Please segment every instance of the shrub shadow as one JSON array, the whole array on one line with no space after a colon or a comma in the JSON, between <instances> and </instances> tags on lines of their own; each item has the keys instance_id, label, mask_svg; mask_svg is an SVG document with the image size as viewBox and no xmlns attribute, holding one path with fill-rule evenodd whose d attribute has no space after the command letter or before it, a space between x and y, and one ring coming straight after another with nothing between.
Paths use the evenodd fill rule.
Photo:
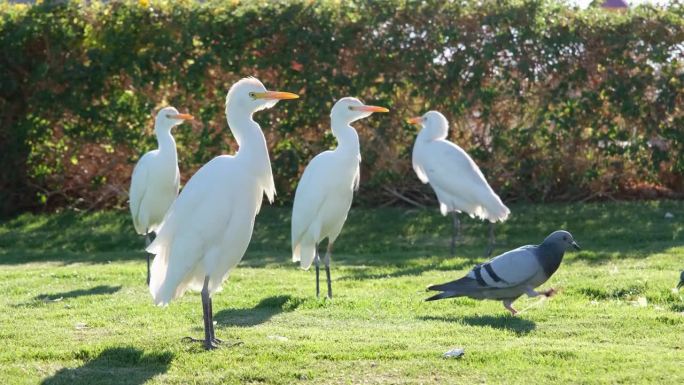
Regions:
<instances>
[{"instance_id":1,"label":"shrub shadow","mask_svg":"<svg viewBox=\"0 0 684 385\"><path fill-rule=\"evenodd\" d=\"M487 315L483 316L469 316L461 317L439 316L425 316L419 317L421 320L463 323L470 326L489 327L502 330L506 330L514 332L517 335L525 335L536 329L536 323L530 320L525 319L508 315L502 315L494 316Z\"/></svg>"},{"instance_id":2,"label":"shrub shadow","mask_svg":"<svg viewBox=\"0 0 684 385\"><path fill-rule=\"evenodd\" d=\"M95 358L87 360L82 366L75 368L63 368L53 375L43 380L40 385L104 384L135 385L143 384L155 376L167 371L173 358L170 352L144 354L141 350L131 347L117 347L104 350Z\"/></svg>"},{"instance_id":3,"label":"shrub shadow","mask_svg":"<svg viewBox=\"0 0 684 385\"><path fill-rule=\"evenodd\" d=\"M225 326L233 326L246 327L255 326L266 322L276 315L285 311L293 311L304 301L288 295L282 295L280 296L273 296L262 299L259 303L252 308L232 309L226 309L220 311L213 316L218 325Z\"/></svg>"},{"instance_id":4,"label":"shrub shadow","mask_svg":"<svg viewBox=\"0 0 684 385\"><path fill-rule=\"evenodd\" d=\"M41 301L54 301L60 299L66 299L79 297L84 296L97 295L112 294L119 291L122 286L115 286L101 285L88 289L78 289L66 292L61 293L47 294L41 294L34 297L34 300Z\"/></svg>"}]
</instances>

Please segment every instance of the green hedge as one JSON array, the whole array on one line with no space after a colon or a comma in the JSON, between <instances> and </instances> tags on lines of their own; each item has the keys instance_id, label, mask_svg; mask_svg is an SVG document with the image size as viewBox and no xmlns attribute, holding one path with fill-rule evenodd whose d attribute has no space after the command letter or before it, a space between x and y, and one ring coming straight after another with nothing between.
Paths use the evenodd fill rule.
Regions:
<instances>
[{"instance_id":1,"label":"green hedge","mask_svg":"<svg viewBox=\"0 0 684 385\"><path fill-rule=\"evenodd\" d=\"M388 204L406 199L426 202L432 195L412 174L409 157L416 130L405 123L405 118L434 108L445 113L452 123L451 138L471 153L504 200L550 201L672 195L684 193L684 7L679 3L666 10L646 6L620 13L592 9L581 11L554 1L485 2L479 5L433 1L292 1L133 2L84 5L76 3L23 6L0 4L0 112L0 191L4 214L27 208L70 206L91 208L125 203L130 171L139 154L156 146L151 130L154 109L170 104L198 116L198 122L177 129L182 176L186 179L202 164L218 154L234 151L235 146L223 114L224 95L233 81L254 74L269 87L301 93L302 98L258 115L269 144L280 204L289 203L298 177L311 156L335 144L328 128L329 110L334 100L350 94L393 110L358 123L363 155L361 203Z\"/></svg>"}]
</instances>

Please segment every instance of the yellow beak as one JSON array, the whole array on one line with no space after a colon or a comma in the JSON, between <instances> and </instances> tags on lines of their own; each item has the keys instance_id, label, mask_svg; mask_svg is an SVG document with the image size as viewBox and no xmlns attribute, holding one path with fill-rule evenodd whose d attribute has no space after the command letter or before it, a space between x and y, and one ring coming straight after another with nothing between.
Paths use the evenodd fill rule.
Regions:
<instances>
[{"instance_id":1,"label":"yellow beak","mask_svg":"<svg viewBox=\"0 0 684 385\"><path fill-rule=\"evenodd\" d=\"M407 122L411 124L417 125L422 124L423 120L423 118L421 117L413 117L408 119L407 118Z\"/></svg>"},{"instance_id":2,"label":"yellow beak","mask_svg":"<svg viewBox=\"0 0 684 385\"><path fill-rule=\"evenodd\" d=\"M388 109L384 107L369 105L365 105L361 106L352 106L351 109L353 110L367 112L389 112L389 109Z\"/></svg>"},{"instance_id":3,"label":"yellow beak","mask_svg":"<svg viewBox=\"0 0 684 385\"><path fill-rule=\"evenodd\" d=\"M278 100L297 99L300 97L296 94L288 92L272 91L265 91L267 92L255 93L254 96L255 99L265 99Z\"/></svg>"},{"instance_id":4,"label":"yellow beak","mask_svg":"<svg viewBox=\"0 0 684 385\"><path fill-rule=\"evenodd\" d=\"M170 114L166 116L171 119L186 120L194 120L194 118L192 115L188 114Z\"/></svg>"}]
</instances>

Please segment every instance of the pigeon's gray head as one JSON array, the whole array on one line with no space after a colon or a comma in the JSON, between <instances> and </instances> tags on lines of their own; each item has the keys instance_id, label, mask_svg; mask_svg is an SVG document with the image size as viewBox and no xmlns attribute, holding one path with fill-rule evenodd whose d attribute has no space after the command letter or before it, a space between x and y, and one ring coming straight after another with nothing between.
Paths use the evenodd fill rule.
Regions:
<instances>
[{"instance_id":1,"label":"pigeon's gray head","mask_svg":"<svg viewBox=\"0 0 684 385\"><path fill-rule=\"evenodd\" d=\"M544 240L543 244L548 246L552 246L555 248L559 248L564 251L573 248L580 251L580 246L576 242L573 237L570 233L564 230L559 230L552 233Z\"/></svg>"}]
</instances>

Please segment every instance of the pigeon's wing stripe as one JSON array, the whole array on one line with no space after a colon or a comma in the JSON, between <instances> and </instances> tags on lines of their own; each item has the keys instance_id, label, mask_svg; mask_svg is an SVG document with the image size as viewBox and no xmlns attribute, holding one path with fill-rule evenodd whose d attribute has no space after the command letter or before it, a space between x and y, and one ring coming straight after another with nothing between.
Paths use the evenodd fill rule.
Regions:
<instances>
[{"instance_id":1,"label":"pigeon's wing stripe","mask_svg":"<svg viewBox=\"0 0 684 385\"><path fill-rule=\"evenodd\" d=\"M488 286L486 282L484 280L481 273L481 265L477 265L473 270L473 272L477 281L479 285L484 286Z\"/></svg>"},{"instance_id":2,"label":"pigeon's wing stripe","mask_svg":"<svg viewBox=\"0 0 684 385\"><path fill-rule=\"evenodd\" d=\"M485 269L486 271L489 275L495 282L499 282L503 281L494 271L490 263L486 263L482 265Z\"/></svg>"}]
</instances>

